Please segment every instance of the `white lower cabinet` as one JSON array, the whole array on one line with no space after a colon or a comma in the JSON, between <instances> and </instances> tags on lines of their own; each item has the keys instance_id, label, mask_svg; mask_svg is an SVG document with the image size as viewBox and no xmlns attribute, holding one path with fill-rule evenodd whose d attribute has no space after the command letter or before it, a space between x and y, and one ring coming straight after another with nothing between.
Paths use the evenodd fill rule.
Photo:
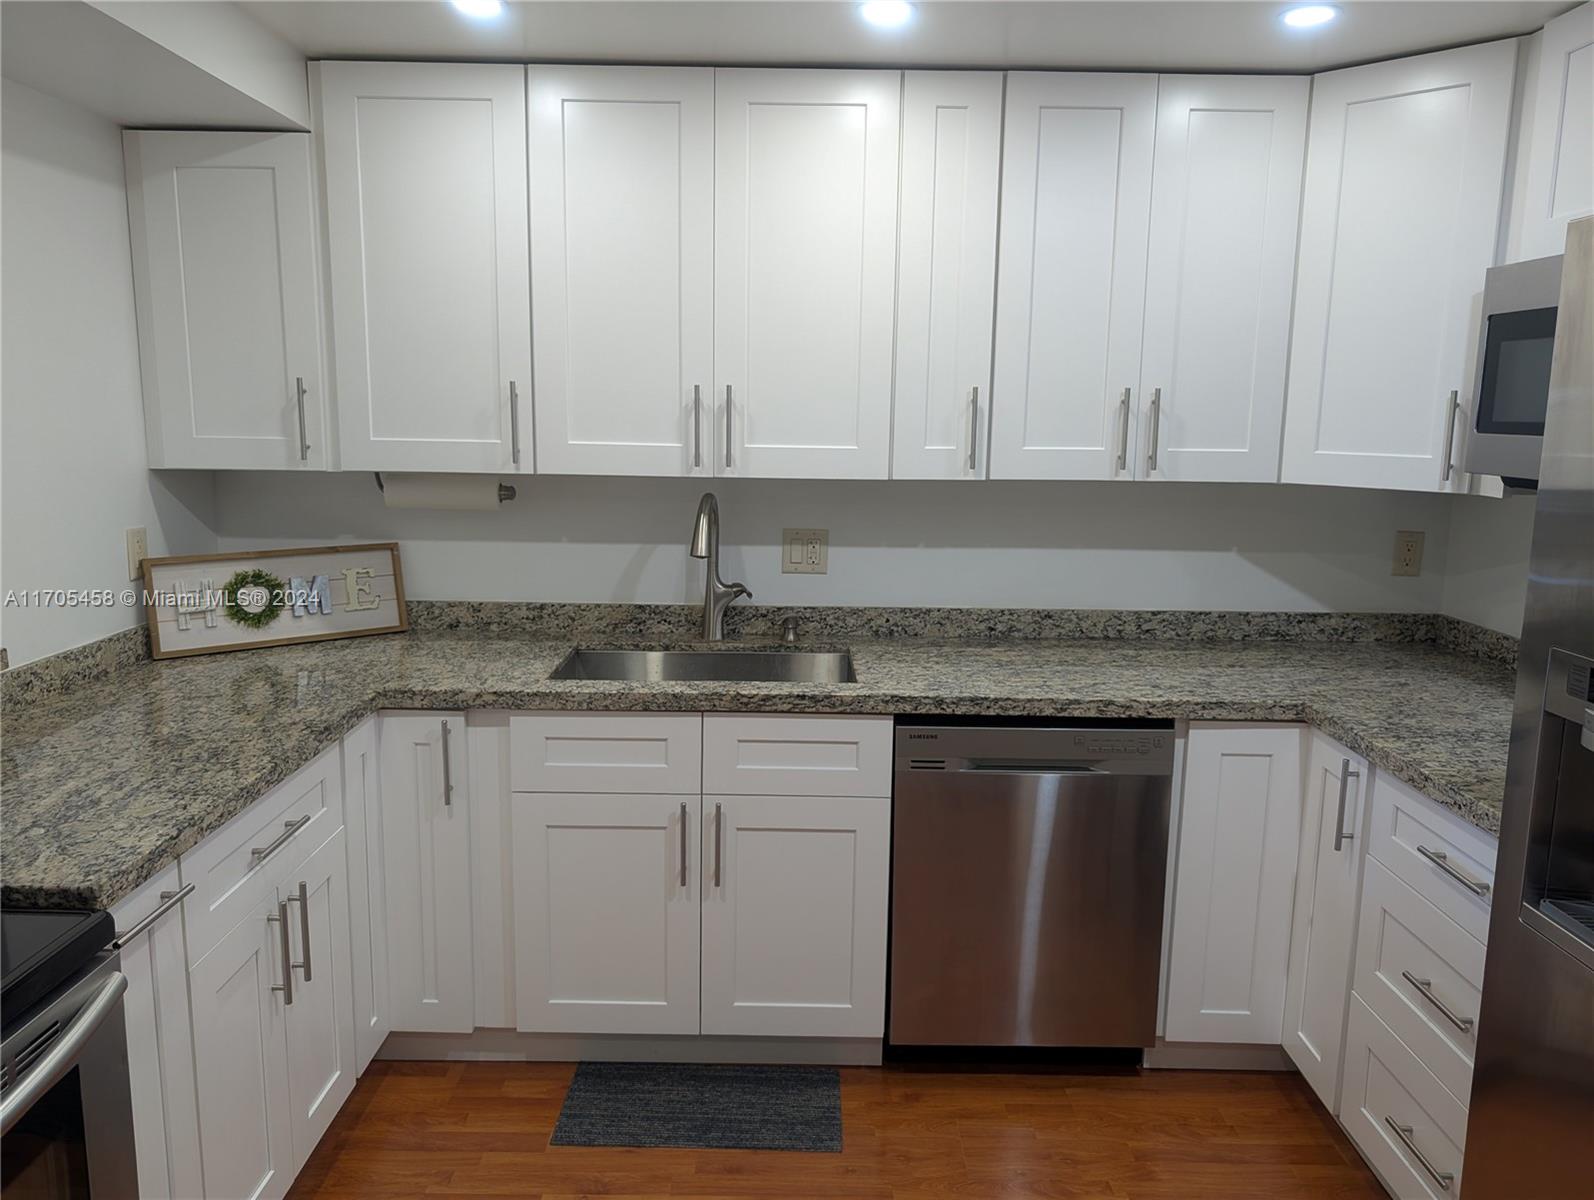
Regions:
<instances>
[{"instance_id":1,"label":"white lower cabinet","mask_svg":"<svg viewBox=\"0 0 1594 1200\"><path fill-rule=\"evenodd\" d=\"M190 973L205 1196L273 1200L286 1194L295 1171L286 1043L287 1031L284 980L289 967L276 893L261 901L194 966Z\"/></svg>"},{"instance_id":2,"label":"white lower cabinet","mask_svg":"<svg viewBox=\"0 0 1594 1200\"><path fill-rule=\"evenodd\" d=\"M1187 745L1167 991L1166 1037L1170 1042L1281 1043L1300 823L1302 729L1296 725L1192 724Z\"/></svg>"},{"instance_id":3,"label":"white lower cabinet","mask_svg":"<svg viewBox=\"0 0 1594 1200\"><path fill-rule=\"evenodd\" d=\"M700 799L696 796L517 793L513 798L514 894L516 898L517 1028L530 1032L694 1034L699 1031L698 978L699 917L695 849Z\"/></svg>"},{"instance_id":4,"label":"white lower cabinet","mask_svg":"<svg viewBox=\"0 0 1594 1200\"><path fill-rule=\"evenodd\" d=\"M461 712L407 712L383 716L380 740L383 868L386 882L386 934L390 1028L403 1031L465 1033L474 1029L474 1001L468 761L465 718Z\"/></svg>"},{"instance_id":5,"label":"white lower cabinet","mask_svg":"<svg viewBox=\"0 0 1594 1200\"><path fill-rule=\"evenodd\" d=\"M111 910L118 931L130 931L161 909L163 915L120 947L121 970L129 981L123 1000L140 1200L186 1200L203 1195L193 1036L178 864L171 865Z\"/></svg>"},{"instance_id":6,"label":"white lower cabinet","mask_svg":"<svg viewBox=\"0 0 1594 1200\"><path fill-rule=\"evenodd\" d=\"M355 1022L356 1070L362 1073L391 1028L388 1002L385 881L383 865L383 816L381 801L378 719L373 715L344 737L342 755L349 889L351 995Z\"/></svg>"},{"instance_id":7,"label":"white lower cabinet","mask_svg":"<svg viewBox=\"0 0 1594 1200\"><path fill-rule=\"evenodd\" d=\"M704 1034L873 1038L883 1036L891 800L885 797L830 797L708 796L703 799L702 1030Z\"/></svg>"},{"instance_id":8,"label":"white lower cabinet","mask_svg":"<svg viewBox=\"0 0 1594 1200\"><path fill-rule=\"evenodd\" d=\"M1369 781L1366 761L1315 730L1309 737L1285 1002L1284 1048L1320 1099L1331 1111L1337 1103L1361 872L1362 820Z\"/></svg>"}]
</instances>

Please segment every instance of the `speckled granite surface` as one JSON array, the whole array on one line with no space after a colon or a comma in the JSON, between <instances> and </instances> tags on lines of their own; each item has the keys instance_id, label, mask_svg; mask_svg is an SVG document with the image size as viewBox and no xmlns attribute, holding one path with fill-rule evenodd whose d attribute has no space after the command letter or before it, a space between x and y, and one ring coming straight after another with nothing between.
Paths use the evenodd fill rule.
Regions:
<instances>
[{"instance_id":1,"label":"speckled granite surface","mask_svg":"<svg viewBox=\"0 0 1594 1200\"><path fill-rule=\"evenodd\" d=\"M986 641L848 637L859 681L854 684L551 682L546 677L571 646L572 636L472 629L405 634L137 665L81 687L22 704L7 699L0 783L4 793L4 903L109 906L258 798L377 708L468 708L1083 715L1310 722L1487 831L1498 830L1512 702L1510 671L1430 645L1387 641L1011 640ZM668 628L584 640L672 641Z\"/></svg>"}]
</instances>

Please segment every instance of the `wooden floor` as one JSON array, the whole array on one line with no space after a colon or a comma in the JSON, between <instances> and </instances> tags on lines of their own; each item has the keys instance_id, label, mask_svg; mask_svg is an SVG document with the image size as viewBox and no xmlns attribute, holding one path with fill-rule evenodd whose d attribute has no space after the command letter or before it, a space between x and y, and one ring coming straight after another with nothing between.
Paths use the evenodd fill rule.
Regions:
<instances>
[{"instance_id":1,"label":"wooden floor","mask_svg":"<svg viewBox=\"0 0 1594 1200\"><path fill-rule=\"evenodd\" d=\"M1384 1197L1373 1176L1298 1075L1203 1072L993 1073L907 1067L843 1069L844 1152L838 1154L775 1152L549 1147L548 1141L573 1070L570 1064L373 1063L301 1174L289 1199L442 1196L580 1197L874 1197L890 1200L956 1197L1112 1197L1131 1200L1266 1197L1270 1200Z\"/></svg>"}]
</instances>

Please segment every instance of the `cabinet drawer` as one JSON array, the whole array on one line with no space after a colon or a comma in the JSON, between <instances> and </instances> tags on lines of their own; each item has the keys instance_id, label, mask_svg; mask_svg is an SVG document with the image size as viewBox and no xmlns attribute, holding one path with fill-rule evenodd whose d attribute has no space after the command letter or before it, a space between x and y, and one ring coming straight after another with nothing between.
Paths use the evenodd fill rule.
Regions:
<instances>
[{"instance_id":1,"label":"cabinet drawer","mask_svg":"<svg viewBox=\"0 0 1594 1200\"><path fill-rule=\"evenodd\" d=\"M1372 788L1373 810L1369 853L1479 941L1486 941L1493 886L1496 848L1494 839L1444 811L1421 794L1383 772L1376 773Z\"/></svg>"},{"instance_id":2,"label":"cabinet drawer","mask_svg":"<svg viewBox=\"0 0 1594 1200\"><path fill-rule=\"evenodd\" d=\"M189 962L196 962L273 890L282 876L310 850L322 844L343 825L339 746L334 745L181 858L183 880L196 886L185 907Z\"/></svg>"},{"instance_id":3,"label":"cabinet drawer","mask_svg":"<svg viewBox=\"0 0 1594 1200\"><path fill-rule=\"evenodd\" d=\"M1353 991L1347 1034L1345 1070L1340 1115L1344 1127L1394 1196L1402 1200L1447 1200L1458 1195L1465 1138L1466 1110Z\"/></svg>"},{"instance_id":4,"label":"cabinet drawer","mask_svg":"<svg viewBox=\"0 0 1594 1200\"><path fill-rule=\"evenodd\" d=\"M892 717L752 716L708 714L704 717L703 790L706 794L883 797L891 795Z\"/></svg>"},{"instance_id":5,"label":"cabinet drawer","mask_svg":"<svg viewBox=\"0 0 1594 1200\"><path fill-rule=\"evenodd\" d=\"M1485 947L1376 860L1368 860L1365 873L1354 990L1464 1106L1469 1102Z\"/></svg>"},{"instance_id":6,"label":"cabinet drawer","mask_svg":"<svg viewBox=\"0 0 1594 1200\"><path fill-rule=\"evenodd\" d=\"M699 794L702 786L702 718L699 714L573 713L544 713L513 716L511 720L511 791L534 792L633 794Z\"/></svg>"}]
</instances>

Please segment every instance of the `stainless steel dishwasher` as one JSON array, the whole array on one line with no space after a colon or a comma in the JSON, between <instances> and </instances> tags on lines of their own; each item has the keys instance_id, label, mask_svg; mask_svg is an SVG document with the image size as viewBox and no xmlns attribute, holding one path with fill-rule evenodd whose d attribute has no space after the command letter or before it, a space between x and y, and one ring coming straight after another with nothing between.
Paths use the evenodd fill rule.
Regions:
<instances>
[{"instance_id":1,"label":"stainless steel dishwasher","mask_svg":"<svg viewBox=\"0 0 1594 1200\"><path fill-rule=\"evenodd\" d=\"M1025 727L966 724L898 724L895 735L889 1042L898 1046L992 1046L1135 1047L1155 1042L1174 743L1172 723L1086 727L1083 723Z\"/></svg>"}]
</instances>

